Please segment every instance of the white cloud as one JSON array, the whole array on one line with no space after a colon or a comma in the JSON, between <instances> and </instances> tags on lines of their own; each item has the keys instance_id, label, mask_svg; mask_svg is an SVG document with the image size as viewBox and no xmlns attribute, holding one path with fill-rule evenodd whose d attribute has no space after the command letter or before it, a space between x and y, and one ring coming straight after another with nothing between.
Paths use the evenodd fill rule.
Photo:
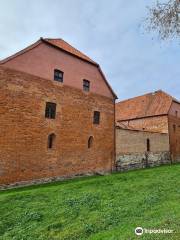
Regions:
<instances>
[{"instance_id":1,"label":"white cloud","mask_svg":"<svg viewBox=\"0 0 180 240\"><path fill-rule=\"evenodd\" d=\"M146 14L146 5L151 4L153 0L144 1L144 0L129 1L119 0L108 1L100 0L39 0L1 0L0 29L0 58L3 58L25 47L36 40L40 37L59 37L63 38L101 64L103 69L107 76L110 83L121 99L127 98L141 94L161 88L180 99L180 93L179 78L180 74L179 61L179 45L176 43L161 43L157 40L151 40L151 34L146 33L142 34L140 30L139 25Z\"/></svg>"}]
</instances>

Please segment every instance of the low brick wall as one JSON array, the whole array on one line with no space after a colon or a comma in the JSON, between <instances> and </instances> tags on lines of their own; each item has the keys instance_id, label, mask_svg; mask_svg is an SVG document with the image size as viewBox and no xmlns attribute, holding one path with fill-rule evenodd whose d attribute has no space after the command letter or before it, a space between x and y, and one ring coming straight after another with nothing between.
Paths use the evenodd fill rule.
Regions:
<instances>
[{"instance_id":1,"label":"low brick wall","mask_svg":"<svg viewBox=\"0 0 180 240\"><path fill-rule=\"evenodd\" d=\"M166 133L160 133L144 131L136 130L123 129L117 127L116 130L116 167L118 171L122 171L126 170L143 168L162 165L163 164L171 164L171 157L169 145L169 135ZM147 138L149 141L149 151L147 151Z\"/></svg>"},{"instance_id":2,"label":"low brick wall","mask_svg":"<svg viewBox=\"0 0 180 240\"><path fill-rule=\"evenodd\" d=\"M124 154L117 156L116 165L117 171L123 171L127 170L144 168L149 167L157 166L165 164L170 164L171 162L171 155L169 151L165 151L163 152L159 152L153 153L155 152L136 153Z\"/></svg>"}]
</instances>

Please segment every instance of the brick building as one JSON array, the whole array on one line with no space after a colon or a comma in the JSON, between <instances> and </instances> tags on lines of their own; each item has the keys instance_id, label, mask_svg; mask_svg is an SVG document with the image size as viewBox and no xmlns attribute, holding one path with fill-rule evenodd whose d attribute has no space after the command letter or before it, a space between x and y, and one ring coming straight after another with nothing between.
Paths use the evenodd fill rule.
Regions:
<instances>
[{"instance_id":1,"label":"brick building","mask_svg":"<svg viewBox=\"0 0 180 240\"><path fill-rule=\"evenodd\" d=\"M115 133L114 129L115 117L115 102L116 96L107 81L99 65L88 57L61 39L42 39L23 50L10 57L0 61L0 121L1 125L0 130L0 184L7 184L25 181L29 182L34 180L43 179L48 179L100 172L107 172L111 171L114 165L115 151Z\"/></svg>"},{"instance_id":2,"label":"brick building","mask_svg":"<svg viewBox=\"0 0 180 240\"><path fill-rule=\"evenodd\" d=\"M154 92L116 103L116 158L119 166L123 162L125 169L129 163L129 167L137 167L138 164L145 167L147 164L154 165L163 163L180 161L180 102L161 90Z\"/></svg>"}]
</instances>

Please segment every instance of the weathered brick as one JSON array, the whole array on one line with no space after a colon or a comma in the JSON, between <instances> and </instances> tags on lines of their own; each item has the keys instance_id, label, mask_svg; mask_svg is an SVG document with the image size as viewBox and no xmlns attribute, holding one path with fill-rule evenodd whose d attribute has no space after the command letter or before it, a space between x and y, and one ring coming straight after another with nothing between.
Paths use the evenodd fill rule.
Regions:
<instances>
[{"instance_id":1,"label":"weathered brick","mask_svg":"<svg viewBox=\"0 0 180 240\"><path fill-rule=\"evenodd\" d=\"M110 98L93 93L85 93L81 90L45 79L11 69L0 67L0 121L1 125L0 130L0 184L5 184L44 178L70 176L77 174L82 174L100 172L107 172L111 171L114 160L114 100ZM54 102L57 104L57 110L56 119L45 119L45 105L47 101ZM55 145L53 149L47 149L47 138L50 133L56 133ZM93 111L97 110L101 112L100 121L100 125L93 125ZM88 138L92 135L94 139L93 147L89 149L87 147Z\"/></svg>"}]
</instances>

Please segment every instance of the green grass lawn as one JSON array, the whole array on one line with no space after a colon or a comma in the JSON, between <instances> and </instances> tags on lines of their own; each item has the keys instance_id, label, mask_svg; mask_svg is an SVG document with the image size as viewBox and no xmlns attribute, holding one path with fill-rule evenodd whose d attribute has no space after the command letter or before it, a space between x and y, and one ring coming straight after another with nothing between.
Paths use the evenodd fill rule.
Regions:
<instances>
[{"instance_id":1,"label":"green grass lawn","mask_svg":"<svg viewBox=\"0 0 180 240\"><path fill-rule=\"evenodd\" d=\"M180 239L180 165L173 165L122 173L118 173L106 176L98 176L71 180L67 181L10 190L0 192L0 240L64 240L98 240L114 240L151 239ZM145 228L170 229L174 230L175 234L145 234L141 236L136 236L134 230L138 225Z\"/></svg>"}]
</instances>

